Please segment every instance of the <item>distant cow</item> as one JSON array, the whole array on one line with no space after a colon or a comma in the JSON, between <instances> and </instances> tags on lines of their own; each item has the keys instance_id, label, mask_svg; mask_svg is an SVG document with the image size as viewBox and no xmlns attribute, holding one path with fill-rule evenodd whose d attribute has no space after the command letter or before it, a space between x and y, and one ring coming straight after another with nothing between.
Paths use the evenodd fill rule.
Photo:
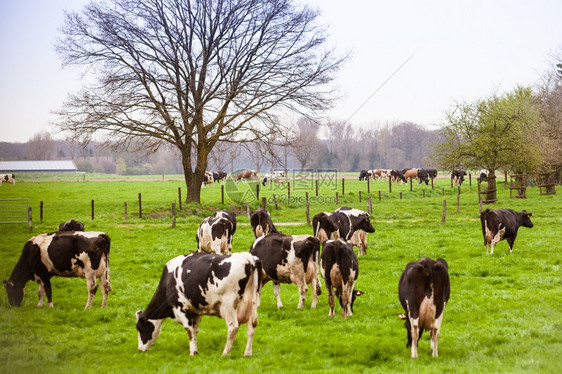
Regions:
<instances>
[{"instance_id":1,"label":"distant cow","mask_svg":"<svg viewBox=\"0 0 562 374\"><path fill-rule=\"evenodd\" d=\"M209 184L213 184L214 186L214 177L213 172L207 171L205 171L204 174L203 183L203 187L204 187Z\"/></svg>"},{"instance_id":2,"label":"distant cow","mask_svg":"<svg viewBox=\"0 0 562 374\"><path fill-rule=\"evenodd\" d=\"M38 235L30 239L25 245L21 255L9 279L3 283L8 293L10 305L15 306L20 306L24 295L24 288L26 283L31 280L35 280L39 286L38 294L39 298L38 306L43 306L44 295L47 295L48 305L52 307L52 295L50 279L55 276L86 278L89 295L85 309L91 308L98 286L96 281L98 277L103 296L102 308L106 307L108 293L111 289L109 273L109 263L110 239L104 232L58 232Z\"/></svg>"},{"instance_id":3,"label":"distant cow","mask_svg":"<svg viewBox=\"0 0 562 374\"><path fill-rule=\"evenodd\" d=\"M402 173L404 173L404 177L406 180L410 178L415 179L419 178L418 177L418 170L416 169L409 169Z\"/></svg>"},{"instance_id":4,"label":"distant cow","mask_svg":"<svg viewBox=\"0 0 562 374\"><path fill-rule=\"evenodd\" d=\"M461 169L455 169L454 171L453 169L451 176L453 183L459 186L461 186L464 180L464 176L468 174L463 170Z\"/></svg>"},{"instance_id":5,"label":"distant cow","mask_svg":"<svg viewBox=\"0 0 562 374\"><path fill-rule=\"evenodd\" d=\"M227 173L224 171L219 171L217 172L212 172L213 176L213 180L216 182L218 181L222 181L226 180L227 176Z\"/></svg>"},{"instance_id":6,"label":"distant cow","mask_svg":"<svg viewBox=\"0 0 562 374\"><path fill-rule=\"evenodd\" d=\"M198 251L217 254L228 254L232 253L232 241L234 230L233 222L229 219L221 216L217 216L213 217L208 217L203 220L199 227L196 235L196 239L198 244Z\"/></svg>"},{"instance_id":7,"label":"distant cow","mask_svg":"<svg viewBox=\"0 0 562 374\"><path fill-rule=\"evenodd\" d=\"M273 182L284 184L285 179L285 175L284 171L274 171L270 173L266 173L262 182L263 186L266 186L269 182L270 186Z\"/></svg>"},{"instance_id":8,"label":"distant cow","mask_svg":"<svg viewBox=\"0 0 562 374\"><path fill-rule=\"evenodd\" d=\"M390 176L393 182L402 181L403 183L407 183L407 182L402 171L393 169L393 170L390 171Z\"/></svg>"},{"instance_id":9,"label":"distant cow","mask_svg":"<svg viewBox=\"0 0 562 374\"><path fill-rule=\"evenodd\" d=\"M479 184L483 181L480 179L487 178L488 178L489 174L489 171L486 169L481 169L479 172L479 180L478 182Z\"/></svg>"},{"instance_id":10,"label":"distant cow","mask_svg":"<svg viewBox=\"0 0 562 374\"><path fill-rule=\"evenodd\" d=\"M318 297L321 293L321 287L318 275L318 260L320 248L319 240L309 235L286 235L278 233L271 233L267 235L258 237L251 246L251 254L258 257L262 261L264 274L262 281L262 287L269 281L273 281L273 290L277 300L277 307L282 309L283 305L280 296L280 283L295 283L299 291L299 298L298 309L302 309L304 304L309 284L311 284L313 297L311 308L316 308Z\"/></svg>"},{"instance_id":11,"label":"distant cow","mask_svg":"<svg viewBox=\"0 0 562 374\"><path fill-rule=\"evenodd\" d=\"M75 219L70 219L72 220L60 224L59 227L59 231L84 231L84 227L83 223L73 220Z\"/></svg>"},{"instance_id":12,"label":"distant cow","mask_svg":"<svg viewBox=\"0 0 562 374\"><path fill-rule=\"evenodd\" d=\"M156 291L146 309L137 313L138 347L139 351L147 351L159 337L163 321L167 318L171 318L184 326L189 338L190 356L198 353L196 340L202 315L215 315L225 320L228 329L226 344L222 355L229 355L240 324L247 324L247 340L244 356L251 356L253 339L257 322L262 270L260 261L248 253L235 253L229 256L193 253L188 255L181 255L167 262Z\"/></svg>"},{"instance_id":13,"label":"distant cow","mask_svg":"<svg viewBox=\"0 0 562 374\"><path fill-rule=\"evenodd\" d=\"M351 244L345 243L342 239L330 240L324 243L320 263L321 273L325 283L328 294L330 308L329 312L329 316L334 317L334 288L336 289L335 296L337 296L342 307L342 317L345 318L353 315L353 306L356 296L362 295L364 292L354 289L354 285L359 273L358 265L358 261Z\"/></svg>"},{"instance_id":14,"label":"distant cow","mask_svg":"<svg viewBox=\"0 0 562 374\"><path fill-rule=\"evenodd\" d=\"M486 252L488 254L488 245L491 244L491 254L493 254L494 246L500 241L506 239L509 245L509 252L511 253L513 249L513 245L516 238L518 230L520 226L532 228L533 224L530 219L533 213L527 213L525 209L521 212L517 212L511 209L487 209L480 214L480 216Z\"/></svg>"},{"instance_id":15,"label":"distant cow","mask_svg":"<svg viewBox=\"0 0 562 374\"><path fill-rule=\"evenodd\" d=\"M266 235L270 233L280 233L276 228L271 218L270 213L266 210L261 208L252 212L250 218L250 223L253 231L256 238Z\"/></svg>"},{"instance_id":16,"label":"distant cow","mask_svg":"<svg viewBox=\"0 0 562 374\"><path fill-rule=\"evenodd\" d=\"M418 169L417 173L417 177L419 181L420 184L425 182L426 185L428 185L430 176L428 169Z\"/></svg>"},{"instance_id":17,"label":"distant cow","mask_svg":"<svg viewBox=\"0 0 562 374\"><path fill-rule=\"evenodd\" d=\"M438 173L437 169L431 168L427 169L424 169L427 171L429 178L434 179L436 178Z\"/></svg>"},{"instance_id":18,"label":"distant cow","mask_svg":"<svg viewBox=\"0 0 562 374\"><path fill-rule=\"evenodd\" d=\"M367 231L360 229L354 229L354 233L349 241L349 243L358 248L358 255L360 256L366 254L367 246ZM341 207L334 212L344 213L352 220L352 224L358 224L368 218L370 223L370 217L368 213L358 209L354 209L347 207ZM375 232L374 226L372 232Z\"/></svg>"},{"instance_id":19,"label":"distant cow","mask_svg":"<svg viewBox=\"0 0 562 374\"><path fill-rule=\"evenodd\" d=\"M359 180L361 181L365 180L366 181L371 175L371 174L370 170L362 170L360 171Z\"/></svg>"},{"instance_id":20,"label":"distant cow","mask_svg":"<svg viewBox=\"0 0 562 374\"><path fill-rule=\"evenodd\" d=\"M428 329L431 339L432 356L438 357L438 342L444 309L449 299L450 293L450 286L447 262L440 258L434 261L426 256L415 262L408 263L399 280L399 296L400 302L406 314L401 317L405 320L405 327L407 331L407 347L411 347L411 358L417 358L417 346L424 329Z\"/></svg>"},{"instance_id":21,"label":"distant cow","mask_svg":"<svg viewBox=\"0 0 562 374\"><path fill-rule=\"evenodd\" d=\"M322 244L325 240L342 238L345 241L350 241L357 230L362 230L368 233L376 232L370 221L368 213L356 209L346 208L341 208L332 213L320 212L313 217L313 232L315 237L319 239Z\"/></svg>"},{"instance_id":22,"label":"distant cow","mask_svg":"<svg viewBox=\"0 0 562 374\"><path fill-rule=\"evenodd\" d=\"M255 180L257 179L257 170L244 170L240 172L237 177L237 182L241 182L239 181L244 180L250 179Z\"/></svg>"},{"instance_id":23,"label":"distant cow","mask_svg":"<svg viewBox=\"0 0 562 374\"><path fill-rule=\"evenodd\" d=\"M10 183L15 185L15 175L13 174L0 174L0 185L4 182Z\"/></svg>"}]
</instances>

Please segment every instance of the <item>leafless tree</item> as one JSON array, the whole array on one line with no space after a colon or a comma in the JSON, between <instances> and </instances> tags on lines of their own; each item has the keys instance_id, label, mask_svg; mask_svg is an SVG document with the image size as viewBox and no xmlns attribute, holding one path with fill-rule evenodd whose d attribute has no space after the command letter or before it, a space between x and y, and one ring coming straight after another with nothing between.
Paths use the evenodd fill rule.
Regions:
<instances>
[{"instance_id":1,"label":"leafless tree","mask_svg":"<svg viewBox=\"0 0 562 374\"><path fill-rule=\"evenodd\" d=\"M29 139L26 149L26 159L31 160L48 160L52 158L52 154L54 147L54 142L49 132L43 131L44 132L39 132L33 135L33 137Z\"/></svg>"},{"instance_id":2,"label":"leafless tree","mask_svg":"<svg viewBox=\"0 0 562 374\"><path fill-rule=\"evenodd\" d=\"M299 161L301 169L305 169L318 153L321 147L321 144L317 136L319 129L319 125L313 121L305 117L301 117L297 122L295 130L292 134L288 143L291 150L296 159Z\"/></svg>"},{"instance_id":3,"label":"leafless tree","mask_svg":"<svg viewBox=\"0 0 562 374\"><path fill-rule=\"evenodd\" d=\"M122 147L132 146L132 139L142 139L141 148L148 152L156 149L163 143L173 144L181 153L185 180L188 188L187 201L200 202L200 189L210 153L217 143L231 137L242 142L268 138L280 132L280 118L287 112L317 116L335 100L331 83L344 58L337 57L332 50L327 49L325 31L316 24L318 12L289 0L114 0L110 2L92 2L80 13L67 13L56 48L65 66L82 66L95 82L69 98L60 111L59 129L75 137L90 136L100 131L117 140Z\"/></svg>"}]
</instances>

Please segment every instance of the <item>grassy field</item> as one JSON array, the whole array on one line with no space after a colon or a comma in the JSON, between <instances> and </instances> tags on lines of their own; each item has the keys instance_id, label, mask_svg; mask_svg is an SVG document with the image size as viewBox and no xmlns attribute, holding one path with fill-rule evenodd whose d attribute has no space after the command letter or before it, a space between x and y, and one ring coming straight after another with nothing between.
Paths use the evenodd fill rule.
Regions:
<instances>
[{"instance_id":1,"label":"grassy field","mask_svg":"<svg viewBox=\"0 0 562 374\"><path fill-rule=\"evenodd\" d=\"M528 188L527 199L511 199L502 182L498 185L499 201L493 208L506 207L533 212L534 229L521 228L512 255L505 240L497 246L493 255L485 255L480 224L476 182L462 186L457 213L457 187L451 189L449 179L436 179L435 189L414 183L412 192L408 185L394 185L390 194L387 182L370 182L375 233L368 236L368 254L359 258L360 273L356 288L366 292L355 303L353 317L343 320L338 305L335 318L328 317L328 303L325 288L316 309L310 309L310 291L303 310L297 310L297 286L282 285L283 309L277 310L271 284L265 285L251 359L242 357L246 338L245 326L240 329L230 358L220 356L226 340L225 322L215 317L203 317L198 338L199 355L190 358L187 335L182 327L171 320L165 321L159 341L147 353L138 352L134 312L146 307L155 290L165 261L196 248L195 233L200 221L220 207L237 210L239 227L234 240L234 251L248 251L254 239L245 210L260 207L261 201L251 201L255 194L255 184L225 185L225 204L221 204L221 186L204 188L201 205L184 203L172 228L171 202L179 206L178 187L185 198L185 184L173 178L133 181L100 181L110 178L76 178L44 176L44 180L29 178L12 185L4 184L0 187L0 198L28 198L33 212L33 234L25 224L0 225L0 277L7 280L27 239L34 235L57 230L58 224L73 217L83 222L88 230L105 231L112 239L110 265L113 290L106 309L100 309L101 297L99 292L91 310L83 310L88 295L84 279L53 277L53 308L37 308L37 284L28 282L22 308L10 308L5 291L0 294L0 373L109 372L287 373L309 371L332 373L353 372L558 373L562 371L562 281L561 262L562 195L540 196L538 188ZM428 333L421 337L418 360L411 360L402 321L395 315L402 312L397 293L398 279L406 264L425 255L448 260L452 294L446 309L439 342L439 358L431 358ZM285 234L313 233L306 224L305 193L309 193L310 215L346 205L366 210L367 185L350 175L342 192L341 180L323 179L316 197L314 181L305 179L293 181L289 200L286 187L260 188L260 197L266 197L273 220ZM443 200L447 200L447 220L442 224ZM143 217L139 217L138 193L142 194ZM95 218L91 218L91 200L95 200ZM128 207L128 218L124 218L124 202ZM43 200L43 221L38 215ZM279 210L272 204L275 193Z\"/></svg>"}]
</instances>

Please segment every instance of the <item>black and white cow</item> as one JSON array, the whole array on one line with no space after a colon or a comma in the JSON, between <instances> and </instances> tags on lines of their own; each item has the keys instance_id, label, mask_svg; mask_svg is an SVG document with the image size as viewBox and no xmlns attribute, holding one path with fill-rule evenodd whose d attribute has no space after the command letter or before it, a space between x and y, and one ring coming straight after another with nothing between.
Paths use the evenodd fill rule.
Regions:
<instances>
[{"instance_id":1,"label":"black and white cow","mask_svg":"<svg viewBox=\"0 0 562 374\"><path fill-rule=\"evenodd\" d=\"M15 175L13 174L0 174L0 186L4 182L10 183L15 185Z\"/></svg>"},{"instance_id":2,"label":"black and white cow","mask_svg":"<svg viewBox=\"0 0 562 374\"><path fill-rule=\"evenodd\" d=\"M433 168L427 168L429 169L424 169L427 171L429 178L434 179L436 178L438 173L437 169Z\"/></svg>"},{"instance_id":3,"label":"black and white cow","mask_svg":"<svg viewBox=\"0 0 562 374\"><path fill-rule=\"evenodd\" d=\"M198 353L196 338L203 315L213 315L224 319L227 326L227 339L223 355L230 354L239 326L245 323L247 327L247 342L244 355L251 356L253 339L257 322L262 270L260 260L248 253L236 253L227 256L198 253L182 255L167 262L156 291L146 309L137 313L138 347L139 351L147 351L159 337L163 321L167 318L171 318L183 325L187 332L190 343L190 356Z\"/></svg>"},{"instance_id":4,"label":"black and white cow","mask_svg":"<svg viewBox=\"0 0 562 374\"><path fill-rule=\"evenodd\" d=\"M400 315L405 321L405 327L407 331L407 347L411 347L411 358L417 358L417 346L424 329L428 330L431 338L432 356L438 357L438 342L444 309L449 299L450 293L450 286L447 262L440 258L434 261L426 256L415 262L408 263L399 280L399 300L405 311L405 315Z\"/></svg>"},{"instance_id":5,"label":"black and white cow","mask_svg":"<svg viewBox=\"0 0 562 374\"><path fill-rule=\"evenodd\" d=\"M479 184L483 181L480 179L487 178L488 178L489 174L489 171L486 169L481 169L479 172L479 178L478 182Z\"/></svg>"},{"instance_id":6,"label":"black and white cow","mask_svg":"<svg viewBox=\"0 0 562 374\"><path fill-rule=\"evenodd\" d=\"M402 171L393 169L393 170L390 171L390 177L393 182L403 181L401 182L406 183L407 183L407 181Z\"/></svg>"},{"instance_id":7,"label":"black and white cow","mask_svg":"<svg viewBox=\"0 0 562 374\"><path fill-rule=\"evenodd\" d=\"M233 213L226 211L216 212L215 217L208 217L203 220L199 227L196 235L196 239L198 244L198 251L217 254L232 254L232 242L234 233L236 229L236 219L232 220Z\"/></svg>"},{"instance_id":8,"label":"black and white cow","mask_svg":"<svg viewBox=\"0 0 562 374\"><path fill-rule=\"evenodd\" d=\"M273 290L277 300L277 307L282 309L283 305L280 296L280 283L295 283L299 291L299 298L298 309L302 309L304 304L309 284L311 284L313 297L311 308L316 308L318 297L321 293L321 287L318 275L318 261L320 246L319 240L309 235L286 235L276 232L258 237L251 246L251 254L257 257L262 261L264 274L262 281L262 287L269 281L273 281Z\"/></svg>"},{"instance_id":9,"label":"black and white cow","mask_svg":"<svg viewBox=\"0 0 562 374\"><path fill-rule=\"evenodd\" d=\"M285 172L280 170L276 171L274 171L270 173L266 173L262 182L263 186L265 186L268 184L271 186L273 182L283 185L285 180Z\"/></svg>"},{"instance_id":10,"label":"black and white cow","mask_svg":"<svg viewBox=\"0 0 562 374\"><path fill-rule=\"evenodd\" d=\"M419 181L420 184L425 182L426 185L428 185L430 176L429 173L428 169L418 169L417 177Z\"/></svg>"},{"instance_id":11,"label":"black and white cow","mask_svg":"<svg viewBox=\"0 0 562 374\"><path fill-rule=\"evenodd\" d=\"M459 186L461 186L464 180L464 176L468 174L463 170L461 169L455 169L454 171L453 169L451 176L453 183Z\"/></svg>"},{"instance_id":12,"label":"black and white cow","mask_svg":"<svg viewBox=\"0 0 562 374\"><path fill-rule=\"evenodd\" d=\"M491 244L491 249L490 254L493 254L494 246L500 241L506 239L509 245L509 252L512 252L515 239L516 239L518 230L520 226L531 228L534 226L530 219L533 213L529 213L524 210L521 212L517 212L511 209L487 209L480 214L480 216L486 252L488 254L488 245Z\"/></svg>"},{"instance_id":13,"label":"black and white cow","mask_svg":"<svg viewBox=\"0 0 562 374\"><path fill-rule=\"evenodd\" d=\"M250 216L250 223L255 236L257 238L270 233L280 233L276 228L271 218L270 213L266 210L261 208L252 212Z\"/></svg>"},{"instance_id":14,"label":"black and white cow","mask_svg":"<svg viewBox=\"0 0 562 374\"><path fill-rule=\"evenodd\" d=\"M50 279L54 276L86 278L89 295L85 309L91 308L98 286L96 281L98 277L103 296L102 308L106 307L108 293L111 289L109 273L109 263L110 239L104 232L92 232L66 231L39 235L32 238L25 244L21 255L9 279L3 283L8 293L9 302L13 306L20 306L24 295L25 284L31 280L35 280L39 286L38 294L39 298L38 306L43 306L44 295L47 295L48 305L52 307L52 293Z\"/></svg>"},{"instance_id":15,"label":"black and white cow","mask_svg":"<svg viewBox=\"0 0 562 374\"><path fill-rule=\"evenodd\" d=\"M353 306L356 296L362 295L364 292L354 289L354 285L359 273L358 261L351 244L345 243L342 239L336 240L329 240L324 243L320 263L321 273L327 289L330 308L329 312L329 316L333 317L335 315L334 310L334 288L336 289L335 296L337 296L342 307L342 316L344 319L352 315L353 311Z\"/></svg>"},{"instance_id":16,"label":"black and white cow","mask_svg":"<svg viewBox=\"0 0 562 374\"><path fill-rule=\"evenodd\" d=\"M366 231L360 228L355 228L360 226L364 227L360 224L366 220L364 219L369 219L370 223L370 218L369 214L361 210L347 207L341 207L334 212L343 213L350 217L351 224L354 228L353 236L349 239L349 243L358 248L358 255L360 256L366 254L367 248L367 233L372 231ZM375 232L374 226L372 232ZM370 230L370 228L366 227Z\"/></svg>"},{"instance_id":17,"label":"black and white cow","mask_svg":"<svg viewBox=\"0 0 562 374\"><path fill-rule=\"evenodd\" d=\"M221 181L221 182L225 181L227 177L227 173L224 171L219 171L217 172L212 172L213 176L213 180L216 182Z\"/></svg>"},{"instance_id":18,"label":"black and white cow","mask_svg":"<svg viewBox=\"0 0 562 374\"><path fill-rule=\"evenodd\" d=\"M376 231L370 222L369 214L360 210L343 207L332 213L322 212L315 215L312 220L314 236L322 243L330 239L334 240L340 238L347 242L352 241L354 245L357 245L361 253L366 252L366 245L363 249L362 233L355 234L355 232L361 230L367 233L372 233ZM356 239L353 235L357 235Z\"/></svg>"},{"instance_id":19,"label":"black and white cow","mask_svg":"<svg viewBox=\"0 0 562 374\"><path fill-rule=\"evenodd\" d=\"M84 226L82 222L76 221L72 219L68 221L60 224L59 227L59 231L84 231Z\"/></svg>"},{"instance_id":20,"label":"black and white cow","mask_svg":"<svg viewBox=\"0 0 562 374\"><path fill-rule=\"evenodd\" d=\"M359 180L362 181L367 181L367 179L371 177L371 171L369 170L362 170L360 171Z\"/></svg>"},{"instance_id":21,"label":"black and white cow","mask_svg":"<svg viewBox=\"0 0 562 374\"><path fill-rule=\"evenodd\" d=\"M214 181L215 183L213 172L209 171L205 171L204 174L202 186L204 187L209 184L213 184L214 186Z\"/></svg>"}]
</instances>

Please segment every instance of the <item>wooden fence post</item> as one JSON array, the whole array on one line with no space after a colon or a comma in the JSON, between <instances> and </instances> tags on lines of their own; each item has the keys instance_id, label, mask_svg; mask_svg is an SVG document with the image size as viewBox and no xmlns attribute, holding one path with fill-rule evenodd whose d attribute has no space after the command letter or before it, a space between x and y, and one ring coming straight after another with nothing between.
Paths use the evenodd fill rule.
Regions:
<instances>
[{"instance_id":1,"label":"wooden fence post","mask_svg":"<svg viewBox=\"0 0 562 374\"><path fill-rule=\"evenodd\" d=\"M479 213L483 213L482 212L483 201L482 196L479 196Z\"/></svg>"},{"instance_id":2,"label":"wooden fence post","mask_svg":"<svg viewBox=\"0 0 562 374\"><path fill-rule=\"evenodd\" d=\"M127 208L127 202L124 202L124 219L126 220L128 219Z\"/></svg>"},{"instance_id":3,"label":"wooden fence post","mask_svg":"<svg viewBox=\"0 0 562 374\"><path fill-rule=\"evenodd\" d=\"M262 207L265 211L267 208L267 201L266 197L262 197Z\"/></svg>"},{"instance_id":4,"label":"wooden fence post","mask_svg":"<svg viewBox=\"0 0 562 374\"><path fill-rule=\"evenodd\" d=\"M221 185L221 204L224 204L224 185L225 184Z\"/></svg>"},{"instance_id":5,"label":"wooden fence post","mask_svg":"<svg viewBox=\"0 0 562 374\"><path fill-rule=\"evenodd\" d=\"M471 173L469 173L469 186L472 186L471 181Z\"/></svg>"},{"instance_id":6,"label":"wooden fence post","mask_svg":"<svg viewBox=\"0 0 562 374\"><path fill-rule=\"evenodd\" d=\"M381 190L379 190L378 193L379 201L382 201Z\"/></svg>"},{"instance_id":7,"label":"wooden fence post","mask_svg":"<svg viewBox=\"0 0 562 374\"><path fill-rule=\"evenodd\" d=\"M27 215L29 228L29 232L32 232L33 227L32 222L32 208L30 207L28 207L27 211Z\"/></svg>"},{"instance_id":8,"label":"wooden fence post","mask_svg":"<svg viewBox=\"0 0 562 374\"><path fill-rule=\"evenodd\" d=\"M318 179L317 180L316 178L315 183L316 196L318 196L319 192Z\"/></svg>"},{"instance_id":9,"label":"wooden fence post","mask_svg":"<svg viewBox=\"0 0 562 374\"><path fill-rule=\"evenodd\" d=\"M139 210L139 218L142 218L142 198L141 193L138 194Z\"/></svg>"},{"instance_id":10,"label":"wooden fence post","mask_svg":"<svg viewBox=\"0 0 562 374\"><path fill-rule=\"evenodd\" d=\"M426 192L424 188L422 191L423 198L427 197L426 196Z\"/></svg>"},{"instance_id":11,"label":"wooden fence post","mask_svg":"<svg viewBox=\"0 0 562 374\"><path fill-rule=\"evenodd\" d=\"M276 197L276 196L274 193L272 196L275 206L276 210L279 210L278 203Z\"/></svg>"},{"instance_id":12,"label":"wooden fence post","mask_svg":"<svg viewBox=\"0 0 562 374\"><path fill-rule=\"evenodd\" d=\"M392 180L393 179L389 178L389 193L393 192L392 191Z\"/></svg>"},{"instance_id":13,"label":"wooden fence post","mask_svg":"<svg viewBox=\"0 0 562 374\"><path fill-rule=\"evenodd\" d=\"M178 197L179 205L179 209L182 210L182 202L181 187L178 187Z\"/></svg>"},{"instance_id":14,"label":"wooden fence post","mask_svg":"<svg viewBox=\"0 0 562 374\"><path fill-rule=\"evenodd\" d=\"M361 204L362 200L362 193L360 189L359 194L359 201Z\"/></svg>"},{"instance_id":15,"label":"wooden fence post","mask_svg":"<svg viewBox=\"0 0 562 374\"><path fill-rule=\"evenodd\" d=\"M258 200L259 202L260 196L260 185L258 182L256 185L256 200Z\"/></svg>"},{"instance_id":16,"label":"wooden fence post","mask_svg":"<svg viewBox=\"0 0 562 374\"><path fill-rule=\"evenodd\" d=\"M342 178L342 196L346 195L345 194L345 178Z\"/></svg>"},{"instance_id":17,"label":"wooden fence post","mask_svg":"<svg viewBox=\"0 0 562 374\"><path fill-rule=\"evenodd\" d=\"M287 181L287 187L288 199L288 203L290 199L290 183L291 182Z\"/></svg>"},{"instance_id":18,"label":"wooden fence post","mask_svg":"<svg viewBox=\"0 0 562 374\"><path fill-rule=\"evenodd\" d=\"M409 180L410 187L410 191L413 191L412 186L412 177L410 177Z\"/></svg>"},{"instance_id":19,"label":"wooden fence post","mask_svg":"<svg viewBox=\"0 0 562 374\"><path fill-rule=\"evenodd\" d=\"M370 178L368 178L367 181L367 191L369 195L370 193Z\"/></svg>"},{"instance_id":20,"label":"wooden fence post","mask_svg":"<svg viewBox=\"0 0 562 374\"><path fill-rule=\"evenodd\" d=\"M42 201L40 201L40 220L43 221L43 212L44 202Z\"/></svg>"},{"instance_id":21,"label":"wooden fence post","mask_svg":"<svg viewBox=\"0 0 562 374\"><path fill-rule=\"evenodd\" d=\"M442 187L442 196L446 195L445 194L444 187Z\"/></svg>"},{"instance_id":22,"label":"wooden fence post","mask_svg":"<svg viewBox=\"0 0 562 374\"><path fill-rule=\"evenodd\" d=\"M338 194L337 190L335 194L336 205L340 204L339 203Z\"/></svg>"},{"instance_id":23,"label":"wooden fence post","mask_svg":"<svg viewBox=\"0 0 562 374\"><path fill-rule=\"evenodd\" d=\"M94 220L94 200L91 200L91 219Z\"/></svg>"},{"instance_id":24,"label":"wooden fence post","mask_svg":"<svg viewBox=\"0 0 562 374\"><path fill-rule=\"evenodd\" d=\"M434 191L434 178L431 178L432 191L433 189Z\"/></svg>"},{"instance_id":25,"label":"wooden fence post","mask_svg":"<svg viewBox=\"0 0 562 374\"><path fill-rule=\"evenodd\" d=\"M174 201L172 204L172 227L176 227L176 204Z\"/></svg>"},{"instance_id":26,"label":"wooden fence post","mask_svg":"<svg viewBox=\"0 0 562 374\"><path fill-rule=\"evenodd\" d=\"M457 213L460 212L460 190L459 193L457 195Z\"/></svg>"},{"instance_id":27,"label":"wooden fence post","mask_svg":"<svg viewBox=\"0 0 562 374\"><path fill-rule=\"evenodd\" d=\"M443 200L443 206L442 217L442 221L440 222L445 223L446 217L446 200Z\"/></svg>"},{"instance_id":28,"label":"wooden fence post","mask_svg":"<svg viewBox=\"0 0 562 374\"><path fill-rule=\"evenodd\" d=\"M311 222L310 221L310 205L309 200L308 193L307 191L305 196L306 202L306 216L307 226L310 226Z\"/></svg>"},{"instance_id":29,"label":"wooden fence post","mask_svg":"<svg viewBox=\"0 0 562 374\"><path fill-rule=\"evenodd\" d=\"M400 192L400 200L402 200L402 192Z\"/></svg>"}]
</instances>

